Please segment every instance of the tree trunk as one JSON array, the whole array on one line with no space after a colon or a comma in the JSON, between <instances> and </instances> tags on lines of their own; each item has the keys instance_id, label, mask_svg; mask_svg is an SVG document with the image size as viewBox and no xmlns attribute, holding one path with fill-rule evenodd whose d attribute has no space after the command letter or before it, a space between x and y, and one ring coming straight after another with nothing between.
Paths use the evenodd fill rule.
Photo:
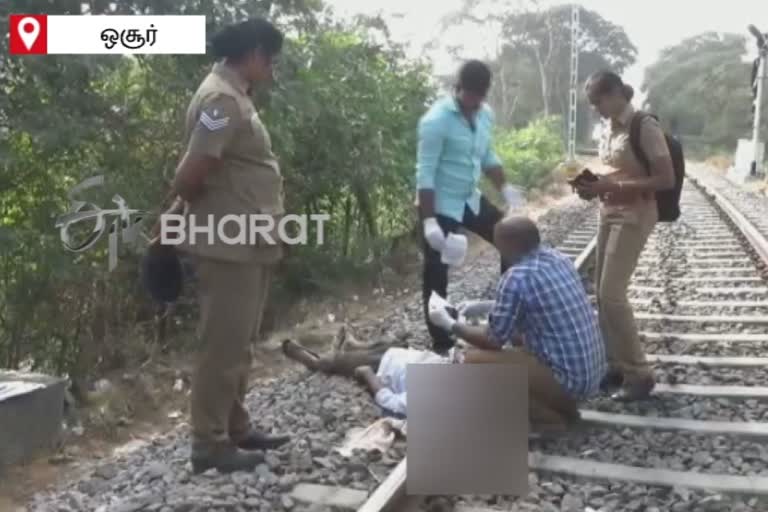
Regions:
<instances>
[{"instance_id":1,"label":"tree trunk","mask_svg":"<svg viewBox=\"0 0 768 512\"><path fill-rule=\"evenodd\" d=\"M345 213L344 224L342 254L345 258L349 256L349 249L351 232L352 206L352 196L348 194L345 203Z\"/></svg>"},{"instance_id":2,"label":"tree trunk","mask_svg":"<svg viewBox=\"0 0 768 512\"><path fill-rule=\"evenodd\" d=\"M535 56L540 77L541 94L543 103L544 116L549 116L549 100L548 81L545 67L541 57L541 53L537 47L534 51Z\"/></svg>"}]
</instances>

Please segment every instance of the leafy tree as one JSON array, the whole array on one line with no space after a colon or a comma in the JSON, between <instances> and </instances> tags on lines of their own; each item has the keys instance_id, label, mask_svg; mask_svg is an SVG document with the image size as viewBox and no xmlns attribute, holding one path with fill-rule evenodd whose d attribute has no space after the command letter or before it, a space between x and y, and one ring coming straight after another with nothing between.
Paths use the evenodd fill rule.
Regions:
<instances>
[{"instance_id":1,"label":"leafy tree","mask_svg":"<svg viewBox=\"0 0 768 512\"><path fill-rule=\"evenodd\" d=\"M0 59L0 367L26 367L70 375L82 388L93 374L125 364L128 358L145 358L154 350L178 347L168 329L191 314L186 298L174 311L158 311L138 285L138 254L125 250L116 270L108 273L106 237L86 253L65 252L53 221L68 210L68 189L85 178L101 174L107 183L103 190L88 191L83 199L109 209L113 194L120 193L131 208L156 212L182 151L182 125L188 101L212 63L209 56L156 56L43 56ZM269 15L288 35L275 89L254 95L267 125L286 180L286 207L291 213L330 213L322 246L293 247L278 273L277 292L308 293L345 277L366 276L379 269L390 239L410 230L417 121L433 94L425 65L406 61L400 48L390 41L381 20L360 18L350 25L337 22L323 4L314 0L138 0L120 1L22 0L13 4L14 12L117 14L202 14L207 16L209 33L224 24L258 14ZM8 4L0 4L0 29L7 33ZM194 280L189 280L186 292L194 294ZM7 39L2 40L0 51L7 55Z\"/></svg>"},{"instance_id":2,"label":"leafy tree","mask_svg":"<svg viewBox=\"0 0 768 512\"><path fill-rule=\"evenodd\" d=\"M491 61L496 77L490 100L501 126L522 127L538 116L559 115L563 120L567 119L570 78L571 27L571 5L560 5L544 9L535 2L503 2L491 0L466 0L463 8L443 21L446 28L463 24L475 24L487 30L498 26L500 36ZM591 73L607 68L620 74L635 62L637 50L623 29L590 10L580 7L579 56L578 84L582 84ZM589 136L592 115L583 95L579 94L578 138L582 140Z\"/></svg>"},{"instance_id":3,"label":"leafy tree","mask_svg":"<svg viewBox=\"0 0 768 512\"><path fill-rule=\"evenodd\" d=\"M708 32L687 39L662 51L658 60L646 70L643 89L646 93L646 108L658 114L667 127L681 134L694 151L733 150L739 138L750 138L753 122L751 107L753 98L750 85L752 64L742 60L746 54L745 39L742 35ZM768 129L768 119L764 118L763 130ZM763 112L768 113L764 104Z\"/></svg>"}]
</instances>

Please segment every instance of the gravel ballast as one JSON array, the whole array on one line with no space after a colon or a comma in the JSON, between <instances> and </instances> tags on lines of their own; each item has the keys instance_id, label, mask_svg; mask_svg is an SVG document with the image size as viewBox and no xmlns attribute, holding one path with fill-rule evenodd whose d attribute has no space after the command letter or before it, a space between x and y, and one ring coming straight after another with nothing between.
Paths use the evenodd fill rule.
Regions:
<instances>
[{"instance_id":1,"label":"gravel ballast","mask_svg":"<svg viewBox=\"0 0 768 512\"><path fill-rule=\"evenodd\" d=\"M38 493L26 509L30 511L162 512L324 510L329 508L312 508L293 499L290 492L297 483L312 483L373 491L405 454L405 445L399 442L386 454L357 454L347 460L334 452L351 428L367 426L381 414L366 392L354 383L293 368L274 380L260 383L248 396L247 404L255 419L266 427L293 435L292 443L268 454L266 461L253 473L191 475L188 460L188 426L181 427L127 455L90 465L86 479L65 483L50 492ZM768 450L758 441L737 438L635 429L591 428L562 439L530 442L532 451L640 467L699 471L705 473L768 475ZM768 510L768 506L754 498L729 496L716 493L566 477L533 472L529 473L530 495L513 501L503 497L466 496L446 498L447 502L507 510L561 512L666 511L747 512ZM622 405L601 397L584 404L584 408L616 413L722 421L768 421L768 401L719 399L674 395L658 395L646 401ZM357 339L366 342L407 340L414 347L427 348L428 340L421 310L420 283L414 282L414 293L395 310L384 314L379 322L351 326ZM768 384L768 375L759 368L704 368L665 364L654 365L660 383L672 376L681 383L759 385ZM451 302L491 296L498 274L498 255L491 250L452 273L449 293ZM694 236L705 239L705 228L688 221L660 227L654 239L663 261L649 264L658 273L676 272L688 276L691 267L674 242ZM564 241L570 231L595 222L595 207L572 198L538 220L545 242L556 245ZM674 300L719 300L725 296L696 293L697 285L662 282L663 294L632 292L633 296L647 298L661 297L660 303L635 310L681 314L728 314L734 310L690 308L685 310L674 307ZM647 353L706 355L762 355L760 345L645 341ZM641 330L668 332L751 332L768 334L768 326L708 325L638 321ZM768 299L768 294L740 294L737 299ZM738 314L764 314L764 309L748 308Z\"/></svg>"}]
</instances>

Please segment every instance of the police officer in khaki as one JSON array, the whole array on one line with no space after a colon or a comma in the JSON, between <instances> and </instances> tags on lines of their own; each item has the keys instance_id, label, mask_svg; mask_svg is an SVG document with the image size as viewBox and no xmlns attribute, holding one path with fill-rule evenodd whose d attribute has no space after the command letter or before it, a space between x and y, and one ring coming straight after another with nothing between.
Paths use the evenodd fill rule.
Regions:
<instances>
[{"instance_id":1,"label":"police officer in khaki","mask_svg":"<svg viewBox=\"0 0 768 512\"><path fill-rule=\"evenodd\" d=\"M621 386L613 398L624 401L646 398L655 386L653 372L646 360L627 293L630 280L646 243L658 220L655 192L675 187L674 168L664 134L657 121L646 115L640 124L639 143L649 161L650 169L646 170L634 154L629 141L630 123L636 113L632 106L633 89L612 72L602 71L590 77L586 85L586 92L590 102L607 122L600 145L600 157L608 172L592 183L584 183L577 187L579 194L587 200L599 196L602 203L596 253L595 279L599 320L606 347L609 369L604 387Z\"/></svg>"},{"instance_id":2,"label":"police officer in khaki","mask_svg":"<svg viewBox=\"0 0 768 512\"><path fill-rule=\"evenodd\" d=\"M270 138L249 96L253 84L272 81L272 60L282 49L283 35L270 23L260 18L223 28L212 40L213 51L220 60L199 87L191 101L186 118L186 152L176 172L173 190L179 198L167 213L185 212L186 224L180 250L192 256L196 264L199 281L201 319L199 329L201 352L193 377L191 401L192 441L191 457L194 471L199 472L212 468L225 472L252 469L264 460L261 450L275 448L289 441L288 436L272 436L253 428L244 401L251 362L250 341L258 334L274 264L282 258L276 227L283 213L282 180L276 157L272 154ZM238 239L242 226L235 222L222 223L223 236L219 236L220 221L227 215L250 216L257 213L273 219L272 230L265 224L260 225L262 235L250 238L251 217L247 217L246 237ZM211 235L191 228L211 226Z\"/></svg>"}]
</instances>

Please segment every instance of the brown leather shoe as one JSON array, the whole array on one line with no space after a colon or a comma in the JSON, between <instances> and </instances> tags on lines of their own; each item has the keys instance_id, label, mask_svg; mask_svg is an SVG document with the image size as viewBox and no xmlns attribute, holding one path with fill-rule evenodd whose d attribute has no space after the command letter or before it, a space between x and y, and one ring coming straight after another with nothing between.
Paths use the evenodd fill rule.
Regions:
<instances>
[{"instance_id":1,"label":"brown leather shoe","mask_svg":"<svg viewBox=\"0 0 768 512\"><path fill-rule=\"evenodd\" d=\"M222 443L200 444L193 444L191 456L191 460L193 472L197 474L204 472L210 469L216 469L222 473L229 473L239 471L253 471L256 466L264 462L264 456L260 453L243 451L230 442L220 442Z\"/></svg>"},{"instance_id":2,"label":"brown leather shoe","mask_svg":"<svg viewBox=\"0 0 768 512\"><path fill-rule=\"evenodd\" d=\"M252 429L247 435L237 440L236 444L238 448L249 451L258 450L270 450L278 448L290 441L290 436L286 435L269 435L254 429Z\"/></svg>"},{"instance_id":3,"label":"brown leather shoe","mask_svg":"<svg viewBox=\"0 0 768 512\"><path fill-rule=\"evenodd\" d=\"M637 401L647 399L650 395L655 386L655 380L652 375L643 378L631 381L625 380L624 384L620 390L612 395L612 399L616 401L623 402Z\"/></svg>"}]
</instances>

